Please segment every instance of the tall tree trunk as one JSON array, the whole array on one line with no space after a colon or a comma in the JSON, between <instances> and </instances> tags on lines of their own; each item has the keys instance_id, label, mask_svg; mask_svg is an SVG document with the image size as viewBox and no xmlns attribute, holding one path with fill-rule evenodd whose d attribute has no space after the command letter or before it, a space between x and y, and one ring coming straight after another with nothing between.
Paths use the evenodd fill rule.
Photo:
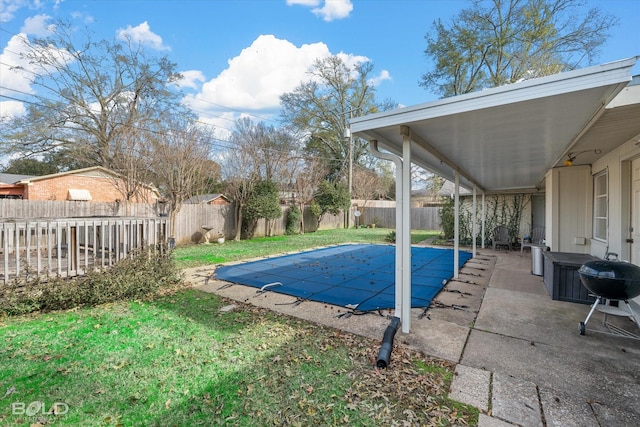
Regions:
<instances>
[{"instance_id":1,"label":"tall tree trunk","mask_svg":"<svg viewBox=\"0 0 640 427\"><path fill-rule=\"evenodd\" d=\"M302 234L304 234L305 230L304 215L304 207L305 209L304 203L300 203L299 206L301 214L300 217L300 221L299 226L300 224L300 229L299 233Z\"/></svg>"},{"instance_id":2,"label":"tall tree trunk","mask_svg":"<svg viewBox=\"0 0 640 427\"><path fill-rule=\"evenodd\" d=\"M235 226L233 240L238 241L239 241L241 237L242 215L242 204L238 202L236 202L234 208L234 212Z\"/></svg>"}]
</instances>

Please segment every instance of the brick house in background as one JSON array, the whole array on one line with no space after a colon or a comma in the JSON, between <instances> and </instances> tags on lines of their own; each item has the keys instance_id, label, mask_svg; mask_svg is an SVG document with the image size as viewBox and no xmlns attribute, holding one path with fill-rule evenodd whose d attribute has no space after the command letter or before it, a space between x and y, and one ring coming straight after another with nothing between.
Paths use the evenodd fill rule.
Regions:
<instances>
[{"instance_id":1,"label":"brick house in background","mask_svg":"<svg viewBox=\"0 0 640 427\"><path fill-rule=\"evenodd\" d=\"M118 174L103 167L96 166L87 168L41 176L24 177L15 175L18 179L11 183L0 183L0 198L19 198L27 200L89 201L96 202L115 202L123 199L124 180ZM151 185L142 184L139 193L130 201L136 203L155 203L159 198L159 194L156 188ZM12 175L3 174L5 181Z\"/></svg>"},{"instance_id":2,"label":"brick house in background","mask_svg":"<svg viewBox=\"0 0 640 427\"><path fill-rule=\"evenodd\" d=\"M190 204L199 204L220 205L225 206L230 204L230 200L222 194L207 194L201 195L194 196L186 200L185 203Z\"/></svg>"}]
</instances>

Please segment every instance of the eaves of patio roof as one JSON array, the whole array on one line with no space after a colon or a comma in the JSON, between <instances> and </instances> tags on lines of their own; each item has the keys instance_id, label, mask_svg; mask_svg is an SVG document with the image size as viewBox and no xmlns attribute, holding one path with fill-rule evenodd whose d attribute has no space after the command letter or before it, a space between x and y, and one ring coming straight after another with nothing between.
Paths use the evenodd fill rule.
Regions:
<instances>
[{"instance_id":1,"label":"eaves of patio roof","mask_svg":"<svg viewBox=\"0 0 640 427\"><path fill-rule=\"evenodd\" d=\"M588 164L640 133L640 101L637 95L624 98L621 93L631 80L631 70L639 57L628 59L517 83L413 106L355 118L349 122L352 134L370 141L375 139L381 148L402 157L403 135L410 136L412 162L453 182L456 170L460 175L460 185L468 189L476 185L479 190L489 192L512 191L534 191L543 185L545 173L553 167L561 166L567 154L590 150L577 156L573 164ZM619 102L613 100L620 94L624 99Z\"/></svg>"}]
</instances>

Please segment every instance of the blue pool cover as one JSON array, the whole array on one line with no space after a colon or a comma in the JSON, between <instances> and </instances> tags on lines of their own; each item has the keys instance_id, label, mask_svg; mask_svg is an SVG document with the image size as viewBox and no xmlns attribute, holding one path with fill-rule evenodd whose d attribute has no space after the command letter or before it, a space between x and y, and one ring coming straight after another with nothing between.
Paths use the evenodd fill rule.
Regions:
<instances>
[{"instance_id":1,"label":"blue pool cover","mask_svg":"<svg viewBox=\"0 0 640 427\"><path fill-rule=\"evenodd\" d=\"M274 282L281 282L281 286L268 287L270 291L286 294L305 300L317 301L364 311L395 308L395 246L387 245L357 244L359 245L343 245L320 249L234 265L218 267L215 273L217 279L258 288ZM412 308L426 308L448 280L453 277L453 264L454 252L450 249L411 247L412 291ZM472 256L470 252L459 251L460 268Z\"/></svg>"}]
</instances>

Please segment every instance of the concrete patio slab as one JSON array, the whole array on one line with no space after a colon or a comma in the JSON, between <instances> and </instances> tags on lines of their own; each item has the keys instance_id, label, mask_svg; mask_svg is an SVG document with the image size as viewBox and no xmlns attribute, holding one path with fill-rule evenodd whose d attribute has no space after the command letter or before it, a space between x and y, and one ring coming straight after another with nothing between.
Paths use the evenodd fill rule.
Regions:
<instances>
[{"instance_id":1,"label":"concrete patio slab","mask_svg":"<svg viewBox=\"0 0 640 427\"><path fill-rule=\"evenodd\" d=\"M513 427L514 424L489 416L485 414L481 413L479 417L478 427Z\"/></svg>"},{"instance_id":2,"label":"concrete patio slab","mask_svg":"<svg viewBox=\"0 0 640 427\"><path fill-rule=\"evenodd\" d=\"M492 415L500 419L525 427L537 427L543 425L536 385L531 382L522 380L505 374L498 373L493 375L492 390Z\"/></svg>"},{"instance_id":3,"label":"concrete patio slab","mask_svg":"<svg viewBox=\"0 0 640 427\"><path fill-rule=\"evenodd\" d=\"M489 408L489 400L491 381L491 372L458 364L455 369L454 376L451 386L450 398L475 407L486 412Z\"/></svg>"},{"instance_id":4,"label":"concrete patio slab","mask_svg":"<svg viewBox=\"0 0 640 427\"><path fill-rule=\"evenodd\" d=\"M590 404L582 399L576 398L566 394L544 388L540 388L539 392L540 396L540 401L544 410L543 413L547 427L599 427L600 425L595 418L593 410Z\"/></svg>"}]
</instances>

